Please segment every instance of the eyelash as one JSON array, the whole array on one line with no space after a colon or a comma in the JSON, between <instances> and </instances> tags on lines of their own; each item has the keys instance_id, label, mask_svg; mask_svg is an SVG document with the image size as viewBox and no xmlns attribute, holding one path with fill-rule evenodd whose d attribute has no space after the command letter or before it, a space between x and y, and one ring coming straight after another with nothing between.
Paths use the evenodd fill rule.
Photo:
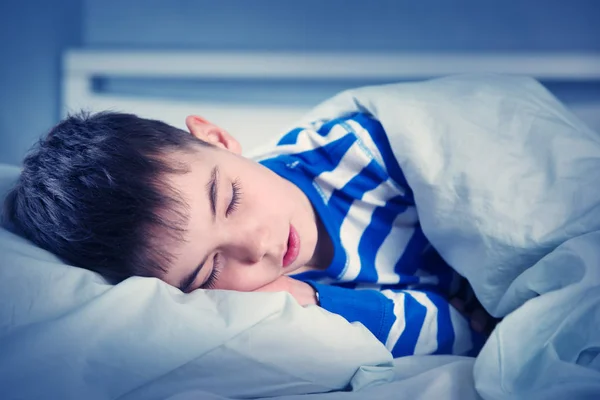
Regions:
<instances>
[{"instance_id":1,"label":"eyelash","mask_svg":"<svg viewBox=\"0 0 600 400\"><path fill-rule=\"evenodd\" d=\"M241 190L241 186L239 180L239 178L236 178L232 183L232 198L230 203L226 211L226 216L229 216L232 212L236 210L239 205L241 198L242 193Z\"/></svg>"},{"instance_id":2,"label":"eyelash","mask_svg":"<svg viewBox=\"0 0 600 400\"><path fill-rule=\"evenodd\" d=\"M207 279L201 287L201 288L206 289L212 289L217 281L221 268L219 261L219 255L218 253L214 255L213 262L213 267L211 273Z\"/></svg>"}]
</instances>

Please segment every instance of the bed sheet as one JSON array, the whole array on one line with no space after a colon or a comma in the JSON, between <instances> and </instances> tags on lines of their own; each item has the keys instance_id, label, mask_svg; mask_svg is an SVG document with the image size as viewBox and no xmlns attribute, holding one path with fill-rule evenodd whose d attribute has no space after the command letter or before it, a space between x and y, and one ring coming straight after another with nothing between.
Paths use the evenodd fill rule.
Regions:
<instances>
[{"instance_id":1,"label":"bed sheet","mask_svg":"<svg viewBox=\"0 0 600 400\"><path fill-rule=\"evenodd\" d=\"M385 399L394 400L398 399L427 400L435 399L444 400L450 399L473 400L480 400L481 398L475 390L472 373L474 359L469 357L451 356L415 356L394 359L394 378L391 382L369 385L364 387L359 391L339 391L324 393L300 395L278 396L270 400L360 400L371 399L376 400ZM202 391L191 391L178 394L169 398L169 400L222 400L226 398Z\"/></svg>"}]
</instances>

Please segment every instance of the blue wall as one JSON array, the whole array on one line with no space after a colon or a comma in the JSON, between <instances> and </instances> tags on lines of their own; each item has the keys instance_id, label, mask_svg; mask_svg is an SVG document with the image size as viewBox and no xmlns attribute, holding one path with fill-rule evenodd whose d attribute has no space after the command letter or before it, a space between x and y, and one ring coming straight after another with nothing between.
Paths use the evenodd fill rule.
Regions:
<instances>
[{"instance_id":1,"label":"blue wall","mask_svg":"<svg viewBox=\"0 0 600 400\"><path fill-rule=\"evenodd\" d=\"M60 86L60 55L65 48L76 46L81 42L81 20L82 2L78 0L49 1L45 0L25 0L21 1L0 1L0 54L2 58L0 65L0 162L19 164L25 152L36 139L57 121L59 114Z\"/></svg>"},{"instance_id":2,"label":"blue wall","mask_svg":"<svg viewBox=\"0 0 600 400\"><path fill-rule=\"evenodd\" d=\"M86 23L84 27L84 41L87 45L156 48L261 49L274 50L424 50L517 51L566 50L570 51L591 50L600 51L600 2L593 0L378 0L218 0L85 0L84 10Z\"/></svg>"},{"instance_id":3,"label":"blue wall","mask_svg":"<svg viewBox=\"0 0 600 400\"><path fill-rule=\"evenodd\" d=\"M160 0L26 0L18 2L0 1L0 157L0 162L19 163L28 147L59 119L60 81L60 53L70 47L112 48L244 50L303 50L326 51L336 50L411 51L574 51L600 52L600 1L590 0L501 1L463 0L380 0L376 1L352 0Z\"/></svg>"}]
</instances>

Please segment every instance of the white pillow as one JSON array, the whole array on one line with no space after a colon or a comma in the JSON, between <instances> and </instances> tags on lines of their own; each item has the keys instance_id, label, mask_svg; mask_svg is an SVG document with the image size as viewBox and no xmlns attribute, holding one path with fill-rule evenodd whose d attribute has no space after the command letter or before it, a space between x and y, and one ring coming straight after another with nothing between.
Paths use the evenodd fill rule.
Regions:
<instances>
[{"instance_id":1,"label":"white pillow","mask_svg":"<svg viewBox=\"0 0 600 400\"><path fill-rule=\"evenodd\" d=\"M392 379L391 354L361 324L347 324L343 318L316 307L301 308L290 295L279 293L244 293L220 291L198 291L187 295L157 279L135 277L113 286L96 273L66 265L51 254L0 227L0 386L3 398L49 398L108 399L125 397L134 399L165 398L186 391L198 390L226 397L258 397L325 392ZM18 175L18 168L0 164L0 199Z\"/></svg>"}]
</instances>

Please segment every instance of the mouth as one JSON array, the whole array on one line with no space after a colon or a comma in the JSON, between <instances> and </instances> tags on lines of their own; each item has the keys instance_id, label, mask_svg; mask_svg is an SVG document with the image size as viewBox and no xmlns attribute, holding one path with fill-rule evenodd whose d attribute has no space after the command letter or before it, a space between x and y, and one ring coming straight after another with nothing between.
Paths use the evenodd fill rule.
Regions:
<instances>
[{"instance_id":1,"label":"mouth","mask_svg":"<svg viewBox=\"0 0 600 400\"><path fill-rule=\"evenodd\" d=\"M290 228L287 245L287 249L283 257L282 263L284 268L289 266L295 261L298 256L300 248L300 238L297 232L294 227L290 223Z\"/></svg>"}]
</instances>

